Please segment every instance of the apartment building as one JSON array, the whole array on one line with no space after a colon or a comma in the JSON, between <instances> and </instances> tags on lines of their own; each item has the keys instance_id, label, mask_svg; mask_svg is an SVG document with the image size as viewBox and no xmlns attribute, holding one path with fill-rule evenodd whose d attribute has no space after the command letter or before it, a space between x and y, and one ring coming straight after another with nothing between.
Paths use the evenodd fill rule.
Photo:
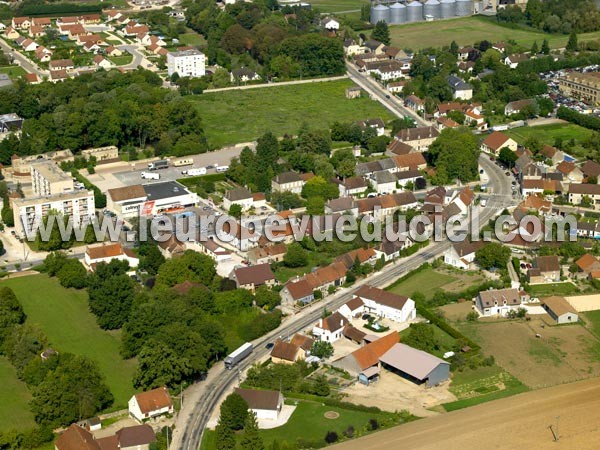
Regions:
<instances>
[{"instance_id":1,"label":"apartment building","mask_svg":"<svg viewBox=\"0 0 600 450\"><path fill-rule=\"evenodd\" d=\"M31 163L31 175L33 192L35 197L45 196L49 196L74 190L74 184L72 176L59 168L54 162L46 160L42 160Z\"/></svg>"},{"instance_id":2,"label":"apartment building","mask_svg":"<svg viewBox=\"0 0 600 450\"><path fill-rule=\"evenodd\" d=\"M568 97L576 98L590 105L600 105L600 72L589 72L587 73L571 72L562 77L559 78L559 89L562 94Z\"/></svg>"},{"instance_id":3,"label":"apartment building","mask_svg":"<svg viewBox=\"0 0 600 450\"><path fill-rule=\"evenodd\" d=\"M167 53L167 65L168 75L170 76L176 73L181 77L201 77L205 75L205 69L206 59L203 53L195 49Z\"/></svg>"}]
</instances>

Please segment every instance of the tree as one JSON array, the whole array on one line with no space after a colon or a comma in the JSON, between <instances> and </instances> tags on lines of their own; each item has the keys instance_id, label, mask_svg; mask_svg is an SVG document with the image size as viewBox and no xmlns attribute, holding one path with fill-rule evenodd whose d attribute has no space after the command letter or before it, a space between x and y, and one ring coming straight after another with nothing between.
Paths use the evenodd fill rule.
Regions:
<instances>
[{"instance_id":1,"label":"tree","mask_svg":"<svg viewBox=\"0 0 600 450\"><path fill-rule=\"evenodd\" d=\"M544 39L542 43L541 49L541 53L545 55L549 55L550 54L550 50L549 43L547 39Z\"/></svg>"},{"instance_id":2,"label":"tree","mask_svg":"<svg viewBox=\"0 0 600 450\"><path fill-rule=\"evenodd\" d=\"M87 283L87 272L82 263L75 259L66 259L66 260L56 275L59 280L61 285L66 288L70 288L81 289L85 287Z\"/></svg>"},{"instance_id":3,"label":"tree","mask_svg":"<svg viewBox=\"0 0 600 450\"><path fill-rule=\"evenodd\" d=\"M243 429L248 416L249 415L248 404L238 393L233 393L228 395L221 405L219 422L224 426L235 431Z\"/></svg>"},{"instance_id":4,"label":"tree","mask_svg":"<svg viewBox=\"0 0 600 450\"><path fill-rule=\"evenodd\" d=\"M505 164L507 167L512 168L518 158L516 152L507 147L502 147L500 150L498 157L498 160Z\"/></svg>"},{"instance_id":5,"label":"tree","mask_svg":"<svg viewBox=\"0 0 600 450\"><path fill-rule=\"evenodd\" d=\"M325 200L321 197L310 197L307 202L306 211L307 215L315 216L322 215L324 212Z\"/></svg>"},{"instance_id":6,"label":"tree","mask_svg":"<svg viewBox=\"0 0 600 450\"><path fill-rule=\"evenodd\" d=\"M146 390L156 388L165 385L172 387L178 385L191 374L191 370L188 359L177 354L173 349L162 342L151 340L143 347L138 356L138 367L134 375L133 380L134 387Z\"/></svg>"},{"instance_id":7,"label":"tree","mask_svg":"<svg viewBox=\"0 0 600 450\"><path fill-rule=\"evenodd\" d=\"M449 50L452 55L457 56L459 48L459 47L456 41L454 40L453 40L450 45L450 46Z\"/></svg>"},{"instance_id":8,"label":"tree","mask_svg":"<svg viewBox=\"0 0 600 450\"><path fill-rule=\"evenodd\" d=\"M284 257L283 261L285 266L293 268L306 266L308 263L308 253L299 243L295 242L288 246L287 251Z\"/></svg>"},{"instance_id":9,"label":"tree","mask_svg":"<svg viewBox=\"0 0 600 450\"><path fill-rule=\"evenodd\" d=\"M418 323L410 325L408 334L402 339L403 343L420 350L428 352L432 352L439 349L439 344L435 336L432 326L424 323Z\"/></svg>"},{"instance_id":10,"label":"tree","mask_svg":"<svg viewBox=\"0 0 600 450\"><path fill-rule=\"evenodd\" d=\"M566 50L569 51L574 52L578 50L578 40L577 35L575 31L572 31L569 36L569 38L566 46Z\"/></svg>"},{"instance_id":11,"label":"tree","mask_svg":"<svg viewBox=\"0 0 600 450\"><path fill-rule=\"evenodd\" d=\"M135 286L134 282L126 273L129 268L127 261L112 260L109 264L103 263L98 264L94 273L89 278L88 286L89 302L91 312L96 315L99 326L104 329L115 329L120 328L128 319L135 292Z\"/></svg>"},{"instance_id":12,"label":"tree","mask_svg":"<svg viewBox=\"0 0 600 450\"><path fill-rule=\"evenodd\" d=\"M306 182L302 189L302 196L307 199L310 199L312 197L318 197L329 200L334 199L339 197L339 189L335 184L327 182L323 177L315 176Z\"/></svg>"},{"instance_id":13,"label":"tree","mask_svg":"<svg viewBox=\"0 0 600 450\"><path fill-rule=\"evenodd\" d=\"M201 283L209 287L216 274L215 261L207 255L202 254L191 250L186 250L180 257L171 259L165 262L159 269L156 281L156 285L171 287L176 284L188 281Z\"/></svg>"},{"instance_id":14,"label":"tree","mask_svg":"<svg viewBox=\"0 0 600 450\"><path fill-rule=\"evenodd\" d=\"M266 286L263 285L256 289L255 296L256 305L267 310L272 310L281 303L281 299L279 293L272 290Z\"/></svg>"},{"instance_id":15,"label":"tree","mask_svg":"<svg viewBox=\"0 0 600 450\"><path fill-rule=\"evenodd\" d=\"M331 444L337 442L339 439L337 432L333 431L328 431L324 439L326 443Z\"/></svg>"},{"instance_id":16,"label":"tree","mask_svg":"<svg viewBox=\"0 0 600 450\"><path fill-rule=\"evenodd\" d=\"M242 450L264 450L264 444L259 434L258 426L255 413L251 412L247 416L246 420L244 424L244 430L241 436L240 441L240 446Z\"/></svg>"},{"instance_id":17,"label":"tree","mask_svg":"<svg viewBox=\"0 0 600 450\"><path fill-rule=\"evenodd\" d=\"M220 419L215 429L216 439L216 446L217 450L235 450L236 446L236 441L234 432L231 428L224 426Z\"/></svg>"},{"instance_id":18,"label":"tree","mask_svg":"<svg viewBox=\"0 0 600 450\"><path fill-rule=\"evenodd\" d=\"M536 55L539 51L539 49L537 41L533 41L535 42L532 45L531 50L530 50L533 55Z\"/></svg>"},{"instance_id":19,"label":"tree","mask_svg":"<svg viewBox=\"0 0 600 450\"><path fill-rule=\"evenodd\" d=\"M331 162L336 170L339 176L344 178L349 177L354 175L355 168L356 162L353 154L350 149L343 149L335 152L331 158Z\"/></svg>"},{"instance_id":20,"label":"tree","mask_svg":"<svg viewBox=\"0 0 600 450\"><path fill-rule=\"evenodd\" d=\"M266 170L269 167L274 168L276 165L279 153L279 144L277 139L271 132L267 132L257 140L256 151L256 169L260 171Z\"/></svg>"},{"instance_id":21,"label":"tree","mask_svg":"<svg viewBox=\"0 0 600 450\"><path fill-rule=\"evenodd\" d=\"M334 353L334 349L331 343L324 341L315 341L310 351L311 355L316 356L322 359L326 359L331 357Z\"/></svg>"},{"instance_id":22,"label":"tree","mask_svg":"<svg viewBox=\"0 0 600 450\"><path fill-rule=\"evenodd\" d=\"M390 45L390 37L388 25L385 21L382 20L377 22L375 26L371 35L371 38L380 42L386 45Z\"/></svg>"},{"instance_id":23,"label":"tree","mask_svg":"<svg viewBox=\"0 0 600 450\"><path fill-rule=\"evenodd\" d=\"M0 288L0 347L5 337L12 328L13 326L24 323L26 317L22 307L12 289L6 286Z\"/></svg>"},{"instance_id":24,"label":"tree","mask_svg":"<svg viewBox=\"0 0 600 450\"><path fill-rule=\"evenodd\" d=\"M505 268L508 262L511 253L509 248L498 243L488 243L488 244L476 251L476 258L479 266L486 269L494 268Z\"/></svg>"},{"instance_id":25,"label":"tree","mask_svg":"<svg viewBox=\"0 0 600 450\"><path fill-rule=\"evenodd\" d=\"M139 269L144 270L151 275L156 275L160 266L167 261L155 243L149 243L146 245L140 246L138 254L140 256Z\"/></svg>"},{"instance_id":26,"label":"tree","mask_svg":"<svg viewBox=\"0 0 600 450\"><path fill-rule=\"evenodd\" d=\"M448 128L443 130L439 136L429 148L428 152L432 163L436 167L437 172L433 181L437 184L446 184L453 180L458 178L461 182L468 182L477 179L478 175L478 159L480 151L477 138L468 129L464 128L457 129L453 128Z\"/></svg>"},{"instance_id":27,"label":"tree","mask_svg":"<svg viewBox=\"0 0 600 450\"><path fill-rule=\"evenodd\" d=\"M230 207L228 213L231 217L237 218L241 218L242 214L242 206L236 203L232 203Z\"/></svg>"}]
</instances>

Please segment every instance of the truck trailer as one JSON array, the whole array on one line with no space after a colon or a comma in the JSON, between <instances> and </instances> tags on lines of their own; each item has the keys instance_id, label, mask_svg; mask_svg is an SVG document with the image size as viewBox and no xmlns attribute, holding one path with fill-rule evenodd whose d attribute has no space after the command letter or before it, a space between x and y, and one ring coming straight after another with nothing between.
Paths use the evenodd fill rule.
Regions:
<instances>
[{"instance_id":1,"label":"truck trailer","mask_svg":"<svg viewBox=\"0 0 600 450\"><path fill-rule=\"evenodd\" d=\"M174 166L179 167L183 166L192 165L194 164L194 162L193 158L182 158L184 159L179 159L174 161L173 164Z\"/></svg>"},{"instance_id":2,"label":"truck trailer","mask_svg":"<svg viewBox=\"0 0 600 450\"><path fill-rule=\"evenodd\" d=\"M204 167L200 167L202 168L191 168L187 170L185 170L181 171L182 175L193 176L205 175L207 173L207 169Z\"/></svg>"},{"instance_id":3,"label":"truck trailer","mask_svg":"<svg viewBox=\"0 0 600 450\"><path fill-rule=\"evenodd\" d=\"M148 169L151 170L167 169L169 166L169 161L170 160L166 159L164 160L160 160L150 163L148 163Z\"/></svg>"},{"instance_id":4,"label":"truck trailer","mask_svg":"<svg viewBox=\"0 0 600 450\"><path fill-rule=\"evenodd\" d=\"M229 370L231 369L241 361L247 357L252 353L253 347L252 343L247 342L234 351L224 359L225 368Z\"/></svg>"}]
</instances>

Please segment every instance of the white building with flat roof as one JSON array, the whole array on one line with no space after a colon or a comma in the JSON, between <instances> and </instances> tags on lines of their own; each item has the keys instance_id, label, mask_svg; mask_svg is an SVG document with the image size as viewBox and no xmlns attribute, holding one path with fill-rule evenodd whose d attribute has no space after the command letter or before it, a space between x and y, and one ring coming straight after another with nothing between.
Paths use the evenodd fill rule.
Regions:
<instances>
[{"instance_id":1,"label":"white building with flat roof","mask_svg":"<svg viewBox=\"0 0 600 450\"><path fill-rule=\"evenodd\" d=\"M176 73L181 77L201 77L205 75L206 56L198 50L194 49L172 52L167 54L167 65L168 75L170 76Z\"/></svg>"},{"instance_id":2,"label":"white building with flat roof","mask_svg":"<svg viewBox=\"0 0 600 450\"><path fill-rule=\"evenodd\" d=\"M31 175L33 192L35 196L48 196L62 193L74 190L74 184L72 176L61 169L57 164L52 161L45 160L42 160L31 163Z\"/></svg>"}]
</instances>

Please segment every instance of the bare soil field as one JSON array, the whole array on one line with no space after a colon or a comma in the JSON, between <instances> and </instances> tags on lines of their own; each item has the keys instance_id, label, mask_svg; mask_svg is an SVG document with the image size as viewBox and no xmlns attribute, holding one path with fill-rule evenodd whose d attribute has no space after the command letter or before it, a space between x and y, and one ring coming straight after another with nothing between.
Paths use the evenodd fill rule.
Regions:
<instances>
[{"instance_id":1,"label":"bare soil field","mask_svg":"<svg viewBox=\"0 0 600 450\"><path fill-rule=\"evenodd\" d=\"M464 322L456 325L465 333L481 344L483 351L494 356L496 363L508 371L530 388L538 388L576 381L600 375L599 341L586 329L580 325L557 326L547 326L540 317L529 321L508 321L468 323ZM538 339L535 334L541 334Z\"/></svg>"},{"instance_id":2,"label":"bare soil field","mask_svg":"<svg viewBox=\"0 0 600 450\"><path fill-rule=\"evenodd\" d=\"M600 383L595 379L534 391L409 423L331 447L332 449L359 450L399 449L400 448L425 450L452 449L468 450L473 449L536 449L577 450L597 449L600 439ZM559 415L558 439L555 443L550 426L555 424Z\"/></svg>"}]
</instances>

